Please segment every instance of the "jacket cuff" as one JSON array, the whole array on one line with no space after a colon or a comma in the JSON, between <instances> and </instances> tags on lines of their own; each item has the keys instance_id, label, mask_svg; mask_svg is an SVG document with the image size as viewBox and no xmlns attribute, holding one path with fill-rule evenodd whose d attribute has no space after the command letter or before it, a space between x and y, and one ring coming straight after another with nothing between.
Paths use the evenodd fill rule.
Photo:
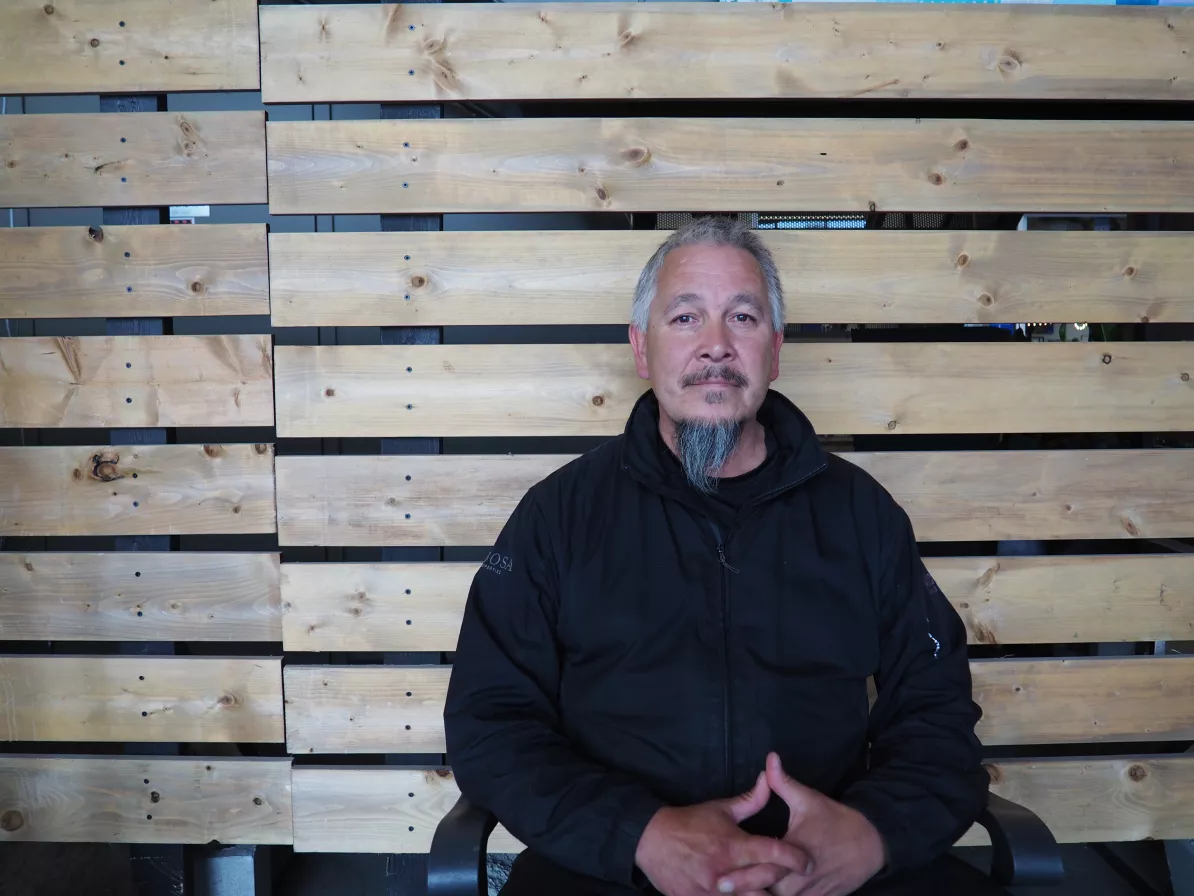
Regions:
<instances>
[{"instance_id":1,"label":"jacket cuff","mask_svg":"<svg viewBox=\"0 0 1194 896\"><path fill-rule=\"evenodd\" d=\"M630 887L642 887L649 883L646 877L636 865L635 860L638 844L647 825L653 817L666 803L648 793L636 796L623 807L603 850L602 863L607 870L609 880Z\"/></svg>"}]
</instances>

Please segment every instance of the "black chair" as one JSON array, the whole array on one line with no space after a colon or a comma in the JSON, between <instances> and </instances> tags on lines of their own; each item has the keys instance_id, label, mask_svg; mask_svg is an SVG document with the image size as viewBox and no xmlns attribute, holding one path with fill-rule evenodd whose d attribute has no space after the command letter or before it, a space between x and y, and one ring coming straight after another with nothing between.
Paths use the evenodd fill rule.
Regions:
<instances>
[{"instance_id":1,"label":"black chair","mask_svg":"<svg viewBox=\"0 0 1194 896\"><path fill-rule=\"evenodd\" d=\"M993 848L991 878L1001 885L1057 885L1063 880L1064 870L1057 842L1045 824L1032 811L997 795L990 793L987 806L978 821L989 833ZM486 856L488 838L498 822L494 814L473 805L463 795L437 827L428 859L428 896L487 896Z\"/></svg>"}]
</instances>

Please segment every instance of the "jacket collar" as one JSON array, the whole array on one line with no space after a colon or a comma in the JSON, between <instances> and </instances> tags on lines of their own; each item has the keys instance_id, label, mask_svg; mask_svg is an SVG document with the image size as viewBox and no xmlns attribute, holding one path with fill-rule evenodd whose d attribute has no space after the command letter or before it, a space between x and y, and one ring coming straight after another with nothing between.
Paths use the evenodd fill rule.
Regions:
<instances>
[{"instance_id":1,"label":"jacket collar","mask_svg":"<svg viewBox=\"0 0 1194 896\"><path fill-rule=\"evenodd\" d=\"M776 471L773 485L768 494L780 492L799 484L825 468L828 458L809 419L789 400L779 392L768 390L756 418L775 440L777 446ZM635 479L652 490L684 500L695 493L682 477L677 477L671 464L666 463L668 449L659 431L659 405L653 390L648 390L638 400L630 413L623 435L621 451L621 466Z\"/></svg>"}]
</instances>

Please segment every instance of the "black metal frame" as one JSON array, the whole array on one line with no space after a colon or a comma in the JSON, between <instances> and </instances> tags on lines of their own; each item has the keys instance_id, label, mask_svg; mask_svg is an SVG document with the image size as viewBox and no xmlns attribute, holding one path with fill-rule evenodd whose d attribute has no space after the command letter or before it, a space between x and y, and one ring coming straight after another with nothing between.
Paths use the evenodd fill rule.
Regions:
<instances>
[{"instance_id":1,"label":"black metal frame","mask_svg":"<svg viewBox=\"0 0 1194 896\"><path fill-rule=\"evenodd\" d=\"M990 833L993 848L991 878L1000 885L1057 885L1063 880L1064 869L1058 844L1046 825L1031 810L991 793L987 805L977 822ZM472 804L463 795L437 827L428 859L428 896L487 896L486 867L487 841L497 822L496 816Z\"/></svg>"}]
</instances>

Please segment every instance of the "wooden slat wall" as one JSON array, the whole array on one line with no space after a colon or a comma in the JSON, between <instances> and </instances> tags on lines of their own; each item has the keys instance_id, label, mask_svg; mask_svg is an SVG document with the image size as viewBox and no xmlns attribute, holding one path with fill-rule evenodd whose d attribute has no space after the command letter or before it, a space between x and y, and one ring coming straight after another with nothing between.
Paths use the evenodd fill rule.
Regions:
<instances>
[{"instance_id":1,"label":"wooden slat wall","mask_svg":"<svg viewBox=\"0 0 1194 896\"><path fill-rule=\"evenodd\" d=\"M972 660L974 699L984 711L976 732L986 746L1000 745L1194 739L1194 657L1129 658L1125 659L1085 658L1070 660ZM285 669L287 745L292 753L444 752L443 711L451 669L445 666L289 666Z\"/></svg>"},{"instance_id":2,"label":"wooden slat wall","mask_svg":"<svg viewBox=\"0 0 1194 896\"><path fill-rule=\"evenodd\" d=\"M787 319L790 323L984 323L1035 320L1093 322L1194 321L1194 233L1170 232L868 231L849 232L775 231L763 235L777 262L788 298ZM276 233L269 235L272 312L274 326L395 326L625 324L637 275L667 233L655 231L484 231L413 233Z\"/></svg>"},{"instance_id":3,"label":"wooden slat wall","mask_svg":"<svg viewBox=\"0 0 1194 896\"><path fill-rule=\"evenodd\" d=\"M62 656L0 656L0 710L0 740L34 741L237 742L280 742L283 738L281 659L272 658Z\"/></svg>"},{"instance_id":4,"label":"wooden slat wall","mask_svg":"<svg viewBox=\"0 0 1194 896\"><path fill-rule=\"evenodd\" d=\"M255 758L133 757L20 756L0 756L0 843L25 841L207 844L214 840L238 844L288 844L292 843L291 778L290 759Z\"/></svg>"},{"instance_id":5,"label":"wooden slat wall","mask_svg":"<svg viewBox=\"0 0 1194 896\"><path fill-rule=\"evenodd\" d=\"M271 213L424 213L523 211L890 211L1194 211L1194 121L1140 121L905 119L496 118L408 121L269 122Z\"/></svg>"},{"instance_id":6,"label":"wooden slat wall","mask_svg":"<svg viewBox=\"0 0 1194 896\"><path fill-rule=\"evenodd\" d=\"M1194 837L1194 819L1188 809L1194 799L1194 756L1127 756L1115 758L1008 760L988 764L994 792L1028 807L1040 815L1060 842L1086 842ZM443 769L343 768L304 766L294 768L294 844L297 851L324 852L428 852L436 826L460 795L450 771ZM489 840L490 853L521 852L522 844L499 825ZM977 825L958 842L962 845L978 845L990 842Z\"/></svg>"},{"instance_id":7,"label":"wooden slat wall","mask_svg":"<svg viewBox=\"0 0 1194 896\"><path fill-rule=\"evenodd\" d=\"M925 564L966 624L970 644L1121 642L1194 639L1194 555L1139 555L928 558ZM317 563L285 564L281 580L283 642L288 651L455 651L464 604L478 564L456 563ZM0 588L4 588L4 566L0 564Z\"/></svg>"},{"instance_id":8,"label":"wooden slat wall","mask_svg":"<svg viewBox=\"0 0 1194 896\"><path fill-rule=\"evenodd\" d=\"M276 532L272 444L233 444L229 445L165 445L25 447L0 447L0 525L5 535L100 535Z\"/></svg>"},{"instance_id":9,"label":"wooden slat wall","mask_svg":"<svg viewBox=\"0 0 1194 896\"><path fill-rule=\"evenodd\" d=\"M946 433L1186 430L1194 419L1194 355L1188 343L986 344L951 343L889 344L788 344L781 351L780 376L771 386L794 400L821 433ZM631 408L649 385L637 376L629 345L571 345L329 346L278 346L276 383L278 436L540 436L613 435L622 431Z\"/></svg>"},{"instance_id":10,"label":"wooden slat wall","mask_svg":"<svg viewBox=\"0 0 1194 896\"><path fill-rule=\"evenodd\" d=\"M272 426L274 422L271 340L268 335L20 337L0 338L0 427Z\"/></svg>"},{"instance_id":11,"label":"wooden slat wall","mask_svg":"<svg viewBox=\"0 0 1194 896\"><path fill-rule=\"evenodd\" d=\"M0 206L33 207L62 206L122 206L190 204L266 203L266 177L264 112L33 114L0 117Z\"/></svg>"},{"instance_id":12,"label":"wooden slat wall","mask_svg":"<svg viewBox=\"0 0 1194 896\"><path fill-rule=\"evenodd\" d=\"M0 7L0 94L85 93L136 93L197 90L250 90L259 88L257 3L253 0L172 0L167 5L155 0L122 0L118 5L102 0L56 0L52 3L10 0Z\"/></svg>"},{"instance_id":13,"label":"wooden slat wall","mask_svg":"<svg viewBox=\"0 0 1194 896\"><path fill-rule=\"evenodd\" d=\"M127 316L199 316L269 314L269 292L266 229L263 225L140 225L136 226L0 228L0 318L106 317L114 313Z\"/></svg>"},{"instance_id":14,"label":"wooden slat wall","mask_svg":"<svg viewBox=\"0 0 1194 896\"><path fill-rule=\"evenodd\" d=\"M943 15L935 8L761 4L743 9L651 2L594 9L557 4L496 6L267 6L261 9L263 89L266 102L437 101L457 99L684 98L909 97L1193 99L1194 63L1186 53L1194 27L1188 9L1111 10L964 7Z\"/></svg>"},{"instance_id":15,"label":"wooden slat wall","mask_svg":"<svg viewBox=\"0 0 1194 896\"><path fill-rule=\"evenodd\" d=\"M0 640L175 641L281 641L279 554L196 552L63 553L33 552L29 553L0 553Z\"/></svg>"},{"instance_id":16,"label":"wooden slat wall","mask_svg":"<svg viewBox=\"0 0 1194 896\"><path fill-rule=\"evenodd\" d=\"M909 512L920 540L955 541L1004 539L1182 537L1194 530L1194 467L1182 451L1138 450L1056 451L850 452L841 456L873 474ZM283 545L490 545L523 493L533 484L573 458L565 455L449 455L441 456L285 456L277 459L278 534Z\"/></svg>"}]
</instances>

